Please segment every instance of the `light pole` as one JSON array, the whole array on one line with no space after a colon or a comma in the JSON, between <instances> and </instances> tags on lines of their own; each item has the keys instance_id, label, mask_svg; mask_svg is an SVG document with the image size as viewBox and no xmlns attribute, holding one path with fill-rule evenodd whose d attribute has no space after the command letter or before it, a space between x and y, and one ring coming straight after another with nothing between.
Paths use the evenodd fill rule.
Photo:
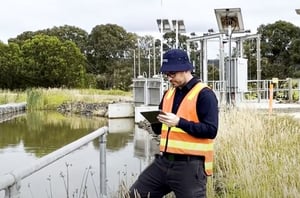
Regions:
<instances>
[{"instance_id":1,"label":"light pole","mask_svg":"<svg viewBox=\"0 0 300 198\"><path fill-rule=\"evenodd\" d=\"M156 73L156 55L155 52L156 54L155 50L155 46L156 48L155 43L155 38L153 38L153 74L155 77Z\"/></svg>"},{"instance_id":2,"label":"light pole","mask_svg":"<svg viewBox=\"0 0 300 198\"><path fill-rule=\"evenodd\" d=\"M157 23L159 30L161 34L161 47L160 45L161 49L160 47L161 57L161 65L163 61L163 34L167 32L170 32L171 31L171 27L168 19L157 19Z\"/></svg>"},{"instance_id":3,"label":"light pole","mask_svg":"<svg viewBox=\"0 0 300 198\"><path fill-rule=\"evenodd\" d=\"M148 50L148 74L149 72L148 76L150 79L151 75L151 69L150 71L151 67L151 46L149 43Z\"/></svg>"},{"instance_id":4,"label":"light pole","mask_svg":"<svg viewBox=\"0 0 300 198\"><path fill-rule=\"evenodd\" d=\"M185 33L186 31L185 27L184 22L183 20L172 20L173 30L175 30L176 34L176 49L178 49L179 45L178 47L179 43L179 39L178 37L179 33Z\"/></svg>"},{"instance_id":5,"label":"light pole","mask_svg":"<svg viewBox=\"0 0 300 198\"><path fill-rule=\"evenodd\" d=\"M140 71L141 73L140 68L140 41L138 38L138 76L139 78L141 76Z\"/></svg>"},{"instance_id":6,"label":"light pole","mask_svg":"<svg viewBox=\"0 0 300 198\"><path fill-rule=\"evenodd\" d=\"M133 63L134 67L133 65L134 69L133 74L134 78L136 78L136 60L135 49L133 50L133 54L134 58L133 56L134 61L134 65Z\"/></svg>"},{"instance_id":7,"label":"light pole","mask_svg":"<svg viewBox=\"0 0 300 198\"><path fill-rule=\"evenodd\" d=\"M224 9L215 9L215 13L220 33L222 33L226 34L228 38L229 49L229 59L227 73L227 101L231 106L232 102L232 98L233 99L235 100L237 88L236 86L237 84L237 70L236 65L232 65L231 46L232 34L235 33L243 33L244 31L244 27L242 18L241 9L239 8L226 8Z\"/></svg>"}]
</instances>

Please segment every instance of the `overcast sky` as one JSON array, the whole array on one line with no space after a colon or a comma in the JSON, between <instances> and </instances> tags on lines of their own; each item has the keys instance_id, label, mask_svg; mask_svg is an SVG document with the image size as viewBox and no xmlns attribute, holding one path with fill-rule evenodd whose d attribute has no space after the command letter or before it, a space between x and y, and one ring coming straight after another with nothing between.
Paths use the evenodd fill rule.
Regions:
<instances>
[{"instance_id":1,"label":"overcast sky","mask_svg":"<svg viewBox=\"0 0 300 198\"><path fill-rule=\"evenodd\" d=\"M288 21L300 27L300 15L296 14L295 9L300 7L300 0L209 0L205 1L199 0L1 0L0 25L0 40L7 43L7 39L15 37L25 31L35 31L55 26L72 25L83 29L90 33L94 26L109 23L120 25L128 32L135 32L140 35L149 34L158 35L158 29L156 19L165 18L172 20L180 19L184 20L187 33L195 32L201 34L211 28L218 31L214 9L219 8L241 8L244 25L245 29L250 29L252 33L256 33L257 27L262 24L268 24L280 20Z\"/></svg>"}]
</instances>

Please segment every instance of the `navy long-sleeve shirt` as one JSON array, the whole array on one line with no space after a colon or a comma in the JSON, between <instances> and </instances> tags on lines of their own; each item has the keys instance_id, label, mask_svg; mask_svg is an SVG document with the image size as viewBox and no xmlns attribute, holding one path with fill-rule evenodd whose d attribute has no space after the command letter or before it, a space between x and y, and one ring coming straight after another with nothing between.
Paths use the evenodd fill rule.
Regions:
<instances>
[{"instance_id":1,"label":"navy long-sleeve shirt","mask_svg":"<svg viewBox=\"0 0 300 198\"><path fill-rule=\"evenodd\" d=\"M196 123L185 119L181 117L177 126L191 135L195 137L202 138L206 138L213 139L216 137L218 129L218 102L214 92L209 88L203 88L200 92L198 96L196 105L198 118L200 121L200 123ZM193 86L199 82L198 78L194 77L183 87L181 89L177 88L176 89L172 110L172 113L176 114L179 106L183 99L186 95L193 87ZM160 134L161 127L161 123L157 124L153 124L151 127L156 134ZM158 108L161 109L162 106L162 101Z\"/></svg>"}]
</instances>

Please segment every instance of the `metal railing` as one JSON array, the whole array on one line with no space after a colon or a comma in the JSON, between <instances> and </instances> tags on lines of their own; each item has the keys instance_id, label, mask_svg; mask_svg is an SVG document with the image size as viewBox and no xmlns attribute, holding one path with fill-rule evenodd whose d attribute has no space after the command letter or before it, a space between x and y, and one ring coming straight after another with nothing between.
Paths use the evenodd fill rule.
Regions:
<instances>
[{"instance_id":1,"label":"metal railing","mask_svg":"<svg viewBox=\"0 0 300 198\"><path fill-rule=\"evenodd\" d=\"M269 91L270 85L270 84L274 84L273 94L274 99L278 99L286 100L290 102L291 102L296 99L292 96L297 93L298 93L298 101L300 101L300 96L299 98L300 92L300 79L293 79L289 78L284 80L279 80L275 83L272 82L272 80L259 80L261 81L253 80L249 80L248 83L248 92L242 94L254 95L254 97L256 92L256 98L265 100L269 99L270 95ZM247 99L251 99L251 96L250 98Z\"/></svg>"},{"instance_id":2,"label":"metal railing","mask_svg":"<svg viewBox=\"0 0 300 198\"><path fill-rule=\"evenodd\" d=\"M100 178L100 197L107 197L106 172L106 135L108 132L108 127L104 127L100 128L89 134L61 148L39 159L32 165L28 167L16 170L13 171L4 175L0 176L0 191L5 190L5 198L19 198L20 196L21 180L31 175L61 158L67 155L99 137L99 143L100 147L99 151L100 155L99 154L100 160L99 166Z\"/></svg>"},{"instance_id":3,"label":"metal railing","mask_svg":"<svg viewBox=\"0 0 300 198\"><path fill-rule=\"evenodd\" d=\"M237 90L236 96L239 102L254 101L259 102L268 100L270 95L269 91L270 84L273 83L272 80L247 80L247 91L244 90L242 91ZM296 98L292 95L298 95L298 102L300 102L300 79L290 79L280 80L276 83L275 82L273 93L274 91L274 99L281 100L279 99L285 100L291 102ZM227 92L226 85L226 81L208 81L207 83L216 93L218 98L223 102L224 96Z\"/></svg>"}]
</instances>

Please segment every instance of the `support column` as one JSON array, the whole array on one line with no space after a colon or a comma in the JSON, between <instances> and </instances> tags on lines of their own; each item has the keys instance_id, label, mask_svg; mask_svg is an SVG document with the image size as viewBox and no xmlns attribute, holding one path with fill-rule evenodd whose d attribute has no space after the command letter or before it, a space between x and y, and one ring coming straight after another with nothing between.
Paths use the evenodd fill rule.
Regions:
<instances>
[{"instance_id":1,"label":"support column","mask_svg":"<svg viewBox=\"0 0 300 198\"><path fill-rule=\"evenodd\" d=\"M100 136L99 139L99 144L100 162L100 197L102 198L106 198L107 196L107 183L106 164L106 132L105 134Z\"/></svg>"}]
</instances>

